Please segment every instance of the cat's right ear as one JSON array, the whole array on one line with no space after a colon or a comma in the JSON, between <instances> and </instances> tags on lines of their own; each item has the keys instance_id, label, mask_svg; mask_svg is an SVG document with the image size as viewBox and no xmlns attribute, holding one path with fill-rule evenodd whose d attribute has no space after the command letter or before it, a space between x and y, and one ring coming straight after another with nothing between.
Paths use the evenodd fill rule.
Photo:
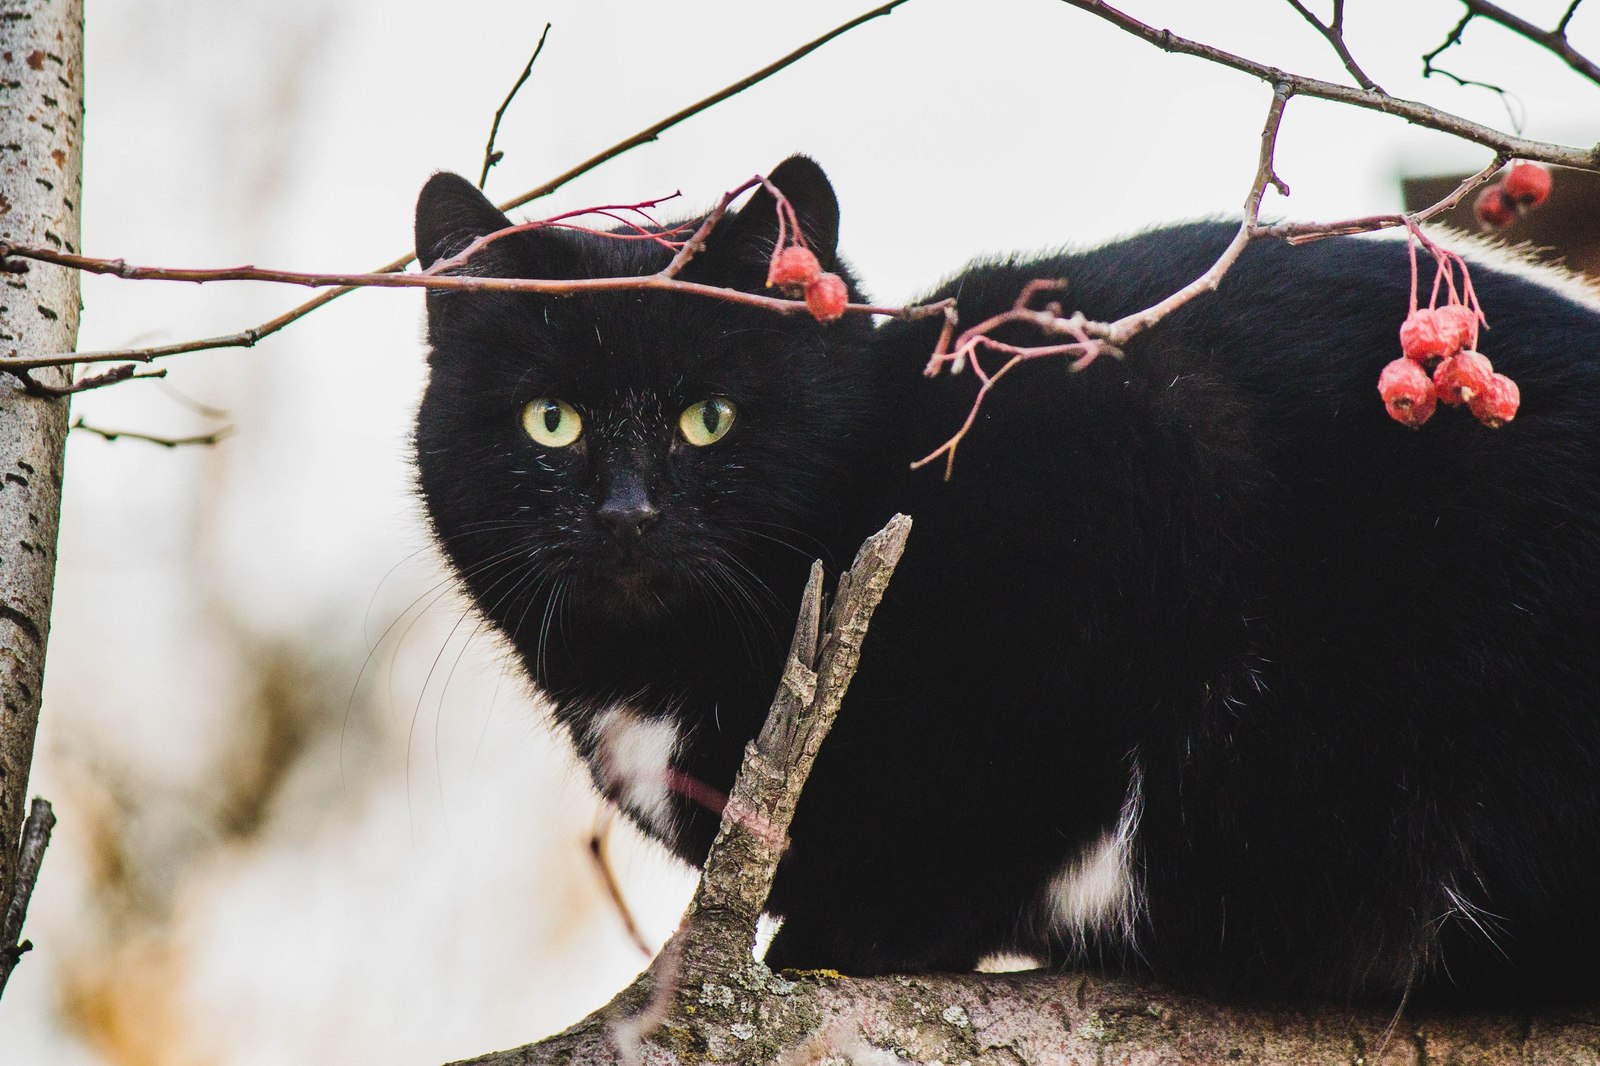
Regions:
<instances>
[{"instance_id":1,"label":"cat's right ear","mask_svg":"<svg viewBox=\"0 0 1600 1066\"><path fill-rule=\"evenodd\" d=\"M439 260L456 254L478 237L511 226L512 222L483 196L481 192L463 177L449 172L440 172L433 175L422 189L417 202L415 217L415 252L420 265L426 270Z\"/></svg>"},{"instance_id":2,"label":"cat's right ear","mask_svg":"<svg viewBox=\"0 0 1600 1066\"><path fill-rule=\"evenodd\" d=\"M827 270L834 268L839 227L839 206L832 186L822 168L808 156L794 155L785 160L771 171L767 179L781 191L794 210L808 245ZM710 245L713 253L730 257L764 281L767 265L778 239L778 206L774 196L763 186L757 189L744 206L718 229Z\"/></svg>"}]
</instances>

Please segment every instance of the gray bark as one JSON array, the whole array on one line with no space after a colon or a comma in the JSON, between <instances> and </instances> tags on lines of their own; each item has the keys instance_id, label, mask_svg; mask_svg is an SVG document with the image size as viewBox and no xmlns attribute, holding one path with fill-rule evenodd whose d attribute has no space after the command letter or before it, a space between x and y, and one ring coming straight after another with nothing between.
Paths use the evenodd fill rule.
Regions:
<instances>
[{"instance_id":1,"label":"gray bark","mask_svg":"<svg viewBox=\"0 0 1600 1066\"><path fill-rule=\"evenodd\" d=\"M30 394L17 375L0 374L0 912L26 903L16 897L23 818L39 710L55 568L64 442L68 425L68 400ZM83 100L83 0L0 0L0 243L45 244L74 252L78 250ZM7 357L71 351L75 346L80 306L77 272L34 262L24 273L0 273L0 369ZM70 368L53 368L33 375L41 385L59 387L70 383Z\"/></svg>"}]
</instances>

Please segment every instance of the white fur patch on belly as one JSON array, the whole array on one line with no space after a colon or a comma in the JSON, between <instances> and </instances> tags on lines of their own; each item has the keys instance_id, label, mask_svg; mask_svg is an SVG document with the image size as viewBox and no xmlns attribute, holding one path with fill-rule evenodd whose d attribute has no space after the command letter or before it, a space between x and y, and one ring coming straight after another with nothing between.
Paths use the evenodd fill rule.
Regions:
<instances>
[{"instance_id":1,"label":"white fur patch on belly","mask_svg":"<svg viewBox=\"0 0 1600 1066\"><path fill-rule=\"evenodd\" d=\"M1080 952L1095 936L1106 936L1127 946L1132 944L1140 901L1140 890L1134 866L1134 841L1142 808L1142 771L1136 759L1130 773L1130 783L1117 823L1063 866L1050 883L1046 898L1049 931Z\"/></svg>"},{"instance_id":2,"label":"white fur patch on belly","mask_svg":"<svg viewBox=\"0 0 1600 1066\"><path fill-rule=\"evenodd\" d=\"M590 729L595 743L595 755L598 775L608 795L657 830L668 833L671 827L669 771L681 739L674 723L669 718L646 718L624 705L617 705L597 715Z\"/></svg>"}]
</instances>

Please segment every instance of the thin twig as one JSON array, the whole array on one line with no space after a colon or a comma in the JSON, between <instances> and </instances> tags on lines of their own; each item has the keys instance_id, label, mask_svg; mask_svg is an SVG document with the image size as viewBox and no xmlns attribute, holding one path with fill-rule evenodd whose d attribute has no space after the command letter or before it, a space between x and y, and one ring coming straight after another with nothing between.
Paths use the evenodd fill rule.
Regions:
<instances>
[{"instance_id":1,"label":"thin twig","mask_svg":"<svg viewBox=\"0 0 1600 1066\"><path fill-rule=\"evenodd\" d=\"M1564 61L1569 67L1589 80L1600 86L1600 65L1576 50L1566 36L1567 27L1581 0L1574 0L1553 30L1545 30L1488 0L1460 0L1468 10L1442 46L1425 57L1425 71L1427 62L1448 48L1460 43L1462 30L1475 16L1496 23L1549 51Z\"/></svg>"},{"instance_id":2,"label":"thin twig","mask_svg":"<svg viewBox=\"0 0 1600 1066\"><path fill-rule=\"evenodd\" d=\"M1564 37L1568 26L1577 9L1583 0L1571 0L1571 2L1558 23L1553 32Z\"/></svg>"},{"instance_id":3,"label":"thin twig","mask_svg":"<svg viewBox=\"0 0 1600 1066\"><path fill-rule=\"evenodd\" d=\"M1050 288L1065 288L1065 282L1039 280L1026 285L1012 309L969 329L955 340L953 349L946 349L947 331L924 372L930 376L949 365L953 374L970 364L981 385L965 420L953 435L932 452L911 464L913 470L944 457L946 481L952 476L957 449L975 424L982 405L999 380L1024 362L1059 355L1075 356L1069 370L1082 371L1104 352L1117 351L1128 342L1204 292L1214 291L1256 233L1262 199L1269 184L1287 196L1289 188L1274 171L1275 144L1287 102L1293 94L1286 82L1276 85L1262 131L1258 168L1244 203L1244 217L1236 234L1219 258L1200 276L1157 303L1110 323L1088 322L1081 313L1063 317L1059 303L1049 304L1043 312L1029 309L1028 302L1035 293ZM1022 321L1049 333L1065 333L1076 339L1069 343L1025 347L1001 343L988 334L1002 324ZM998 351L1010 357L996 371L988 372L979 361L983 349Z\"/></svg>"},{"instance_id":4,"label":"thin twig","mask_svg":"<svg viewBox=\"0 0 1600 1066\"><path fill-rule=\"evenodd\" d=\"M490 169L502 159L505 153L495 150L495 142L503 116L517 93L530 76L534 66L545 44L551 25L547 23L529 60L499 108L495 112L486 147L478 188L483 189Z\"/></svg>"},{"instance_id":5,"label":"thin twig","mask_svg":"<svg viewBox=\"0 0 1600 1066\"><path fill-rule=\"evenodd\" d=\"M952 340L953 315L947 317L946 328L925 371L930 376L945 369L958 374L969 364L981 384L965 420L939 448L912 464L914 470L944 457L946 480L952 476L956 450L976 423L979 410L998 381L1018 365L1039 358L1062 355L1073 356L1070 371L1083 370L1102 353L1117 354L1132 339L1203 293L1215 290L1251 241L1272 237L1292 243L1403 226L1415 232L1419 225L1454 207L1473 190L1491 179L1507 160L1498 154L1489 165L1460 183L1450 194L1423 210L1407 214L1379 215L1327 223L1259 223L1261 203L1269 184L1286 196L1290 190L1274 170L1275 147L1287 102L1294 94L1288 81L1277 83L1262 132L1258 167L1244 205L1244 215L1237 233L1217 260L1198 278L1155 304L1110 323L1089 321L1079 311L1065 316L1059 303L1050 303L1041 311L1028 307L1032 296L1047 289L1065 289L1066 281L1038 279L1024 288L1012 309L985 320ZM1031 325L1048 335L1068 334L1075 339L1069 343L1024 346L1002 343L989 334L1002 325L1019 322ZM984 351L996 351L1010 358L991 373L980 362Z\"/></svg>"},{"instance_id":6,"label":"thin twig","mask_svg":"<svg viewBox=\"0 0 1600 1066\"><path fill-rule=\"evenodd\" d=\"M1464 31L1476 15L1469 9L1460 19L1447 35L1442 43L1431 51L1422 55L1423 65L1422 77L1426 78L1431 76L1436 70L1433 64L1434 60L1451 48L1461 44Z\"/></svg>"},{"instance_id":7,"label":"thin twig","mask_svg":"<svg viewBox=\"0 0 1600 1066\"><path fill-rule=\"evenodd\" d=\"M0 925L0 995L2 995L11 974L23 954L32 949L31 941L20 940L29 905L56 820L50 804L40 797L34 797L21 836L16 881L12 897L7 903L3 921Z\"/></svg>"},{"instance_id":8,"label":"thin twig","mask_svg":"<svg viewBox=\"0 0 1600 1066\"><path fill-rule=\"evenodd\" d=\"M1454 208L1469 194L1493 178L1507 162L1506 156L1496 155L1489 164L1462 181L1447 195L1426 208L1410 213L1382 214L1324 223L1306 222L1284 222L1255 226L1254 236L1282 239L1291 244L1299 244L1334 236L1350 235L1425 223Z\"/></svg>"},{"instance_id":9,"label":"thin twig","mask_svg":"<svg viewBox=\"0 0 1600 1066\"><path fill-rule=\"evenodd\" d=\"M1470 9L1457 23L1438 47L1423 55L1422 75L1425 79L1437 75L1447 78L1462 88L1472 87L1485 89L1495 94L1505 109L1514 132L1520 134L1525 125L1526 113L1519 100L1504 87L1479 80L1465 78L1435 64L1435 60L1447 50L1462 43L1464 30L1476 15Z\"/></svg>"},{"instance_id":10,"label":"thin twig","mask_svg":"<svg viewBox=\"0 0 1600 1066\"><path fill-rule=\"evenodd\" d=\"M665 131L774 75L856 27L890 13L909 0L892 0L844 23L751 74L633 134L539 186L499 205L500 211L510 211L549 194L625 152L658 139ZM143 362L185 353L228 348L249 348L317 309L360 286L350 285L332 289L256 326L233 333L158 346L59 354L34 365L64 365L69 362L83 363L131 360ZM369 272L373 274L387 274L403 270L416 259L410 252ZM0 254L0 266L7 262Z\"/></svg>"},{"instance_id":11,"label":"thin twig","mask_svg":"<svg viewBox=\"0 0 1600 1066\"><path fill-rule=\"evenodd\" d=\"M13 370L0 364L0 369L8 370L21 380L26 391L33 395L51 398L56 398L109 386L133 379L158 379L166 376L167 370L140 371L137 364L126 364L98 374L87 374L68 385L56 386L40 381L26 370Z\"/></svg>"},{"instance_id":12,"label":"thin twig","mask_svg":"<svg viewBox=\"0 0 1600 1066\"><path fill-rule=\"evenodd\" d=\"M564 280L482 277L426 273L316 273L244 266L228 268L178 268L137 266L120 259L105 259L69 254L42 246L0 246L7 254L130 280L160 280L199 283L230 281L255 281L318 287L339 287L339 292L353 287L416 288L564 295L599 292L644 290L669 291L706 297L786 314L810 313L804 300L791 300L680 279L661 273L640 276ZM42 367L129 358L154 358L136 350L111 353L62 353L44 356L0 358L0 370L15 372ZM845 310L850 313L912 318L942 313L942 305L894 306L850 303Z\"/></svg>"},{"instance_id":13,"label":"thin twig","mask_svg":"<svg viewBox=\"0 0 1600 1066\"><path fill-rule=\"evenodd\" d=\"M1162 50L1197 57L1253 76L1271 85L1286 85L1291 95L1313 97L1394 116L1421 127L1444 132L1491 149L1510 158L1528 159L1557 165L1600 171L1600 146L1579 149L1523 138L1443 111L1429 105L1370 90L1294 74L1145 24L1099 0L1060 0L1103 19Z\"/></svg>"},{"instance_id":14,"label":"thin twig","mask_svg":"<svg viewBox=\"0 0 1600 1066\"><path fill-rule=\"evenodd\" d=\"M510 211L534 199L544 196L622 153L655 140L662 132L764 80L857 26L890 13L909 0L892 0L833 29L754 73L679 111L629 138L610 147L539 187L500 205L501 211Z\"/></svg>"},{"instance_id":15,"label":"thin twig","mask_svg":"<svg viewBox=\"0 0 1600 1066\"><path fill-rule=\"evenodd\" d=\"M611 865L607 845L614 819L611 807L606 807L602 811L589 840L589 851L597 873L630 940L647 959L653 957L654 952L644 938L622 892Z\"/></svg>"},{"instance_id":16,"label":"thin twig","mask_svg":"<svg viewBox=\"0 0 1600 1066\"><path fill-rule=\"evenodd\" d=\"M168 448L175 448L183 446L212 446L233 433L233 427L227 426L210 433L183 437L167 437L126 430L107 430L87 423L80 416L70 426L70 430L78 430L99 436L107 441L116 441L123 438L142 441Z\"/></svg>"},{"instance_id":17,"label":"thin twig","mask_svg":"<svg viewBox=\"0 0 1600 1066\"><path fill-rule=\"evenodd\" d=\"M1323 23L1306 7L1298 0L1286 1L1310 24L1324 36L1339 56L1346 69L1362 88L1385 95L1385 91L1362 70L1348 49L1343 34L1344 0L1334 0L1332 20L1328 23Z\"/></svg>"}]
</instances>

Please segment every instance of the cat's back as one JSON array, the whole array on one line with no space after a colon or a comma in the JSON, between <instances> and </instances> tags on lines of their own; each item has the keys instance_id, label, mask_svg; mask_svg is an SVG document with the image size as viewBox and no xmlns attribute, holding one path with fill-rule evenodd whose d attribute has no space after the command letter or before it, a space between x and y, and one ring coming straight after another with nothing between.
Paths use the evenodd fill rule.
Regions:
<instances>
[{"instance_id":1,"label":"cat's back","mask_svg":"<svg viewBox=\"0 0 1600 1066\"><path fill-rule=\"evenodd\" d=\"M1538 554L1555 525L1586 546L1600 526L1600 298L1561 273L1461 240L1488 323L1478 348L1521 387L1521 410L1513 423L1488 429L1461 407L1440 409L1418 430L1391 420L1376 389L1380 370L1401 355L1397 332L1410 307L1411 263L1404 239L1334 238L1298 246L1270 240L1254 241L1221 282L1127 345L1124 359L1102 356L1080 374L1067 371L1068 357L1052 356L1016 365L988 391L949 468L942 458L902 482L908 505L965 525L1042 524L1081 538L1096 529L1139 539L1139 527L1194 532L1235 524L1233 539L1291 541L1309 566L1346 552L1409 543L1441 552L1418 561L1417 579L1467 562L1459 553L1519 545ZM1151 305L1204 273L1237 231L1230 223L1198 223L1151 231L1086 252L974 265L932 294L959 296L964 327L1006 310L1031 280L1059 277L1066 288L1048 297L1097 321L1111 321ZM974 373L921 377L937 335L933 324L896 322L880 328L881 357L893 366L893 447L911 460L933 453L962 426L980 390ZM1016 346L1060 343L1025 325L1010 325L993 335ZM989 374L1004 365L1009 353L978 349ZM1421 254L1421 299L1425 305L1434 262Z\"/></svg>"},{"instance_id":2,"label":"cat's back","mask_svg":"<svg viewBox=\"0 0 1600 1066\"><path fill-rule=\"evenodd\" d=\"M1397 332L1410 307L1411 269L1405 241L1341 238L1301 245L1253 243L1219 286L1079 374L1055 356L1018 365L990 389L945 481L942 461L904 475L891 492L918 525L874 638L916 663L927 693L960 692L994 729L1030 730L1055 752L1100 750L1115 767L1131 756L1141 771L1150 920L1173 939L1147 946L1158 970L1269 982L1285 971L1336 988L1405 981L1434 933L1411 940L1415 914L1436 906L1453 970L1464 985L1504 964L1504 940L1471 930L1472 907L1488 907L1520 932L1519 964L1560 974L1565 943L1600 943L1600 922L1579 904L1600 868L1600 710L1600 543L1600 305L1560 277L1463 247L1489 325L1479 348L1521 387L1521 413L1498 430L1443 405L1419 430L1392 421L1376 389L1381 368L1401 355ZM1157 230L1085 253L979 264L935 294L960 296L964 326L1005 310L1029 280L1064 277L1063 308L1106 322L1148 306L1204 273L1233 236L1234 225L1200 224ZM907 461L931 453L962 426L980 386L972 373L921 377L937 330L914 322L882 327L878 354L894 368L893 445ZM1051 695L1015 713L987 696L994 677L1020 692ZM1016 325L997 335L1015 346L1058 342ZM1214 939L1216 899L1227 899L1227 943ZM1053 712L1073 725L1059 738L1037 723ZM1433 261L1423 255L1421 285L1426 305ZM979 353L991 374L1009 353Z\"/></svg>"},{"instance_id":3,"label":"cat's back","mask_svg":"<svg viewBox=\"0 0 1600 1066\"><path fill-rule=\"evenodd\" d=\"M984 617L995 654L1042 655L1064 669L1103 676L1129 704L1176 700L1175 687L1254 691L1274 671L1298 687L1341 693L1318 714L1388 714L1397 684L1441 708L1461 697L1460 722L1479 714L1489 737L1498 711L1478 699L1486 685L1520 684L1555 717L1600 695L1575 677L1600 669L1600 648L1580 635L1600 626L1600 310L1558 276L1527 267L1504 269L1468 248L1472 280L1489 322L1479 347L1521 387L1522 409L1513 422L1491 430L1460 407L1439 409L1419 430L1392 421L1376 389L1380 370L1401 355L1397 332L1410 306L1411 264L1404 241L1339 238L1298 246L1263 240L1250 246L1216 292L1203 294L1128 345L1124 358L1102 357L1078 374L1057 356L1020 364L993 386L946 473L943 461L903 474L886 505L916 517L920 544L908 554L901 592L907 614L959 630L962 617ZM1005 310L1030 279L1065 278L1064 307L1105 322L1149 305L1205 271L1233 236L1233 225L1200 224L1157 230L1086 253L978 265L940 290L960 295L965 324ZM980 386L972 373L921 377L935 338L929 326L895 323L880 330L881 357L895 366L894 449L908 461L934 452L966 419ZM1012 344L1054 343L1021 325L999 335ZM1585 746L1600 736L1600 715L1583 715ZM1007 353L979 352L991 374ZM1423 257L1423 302L1433 263Z\"/></svg>"}]
</instances>

